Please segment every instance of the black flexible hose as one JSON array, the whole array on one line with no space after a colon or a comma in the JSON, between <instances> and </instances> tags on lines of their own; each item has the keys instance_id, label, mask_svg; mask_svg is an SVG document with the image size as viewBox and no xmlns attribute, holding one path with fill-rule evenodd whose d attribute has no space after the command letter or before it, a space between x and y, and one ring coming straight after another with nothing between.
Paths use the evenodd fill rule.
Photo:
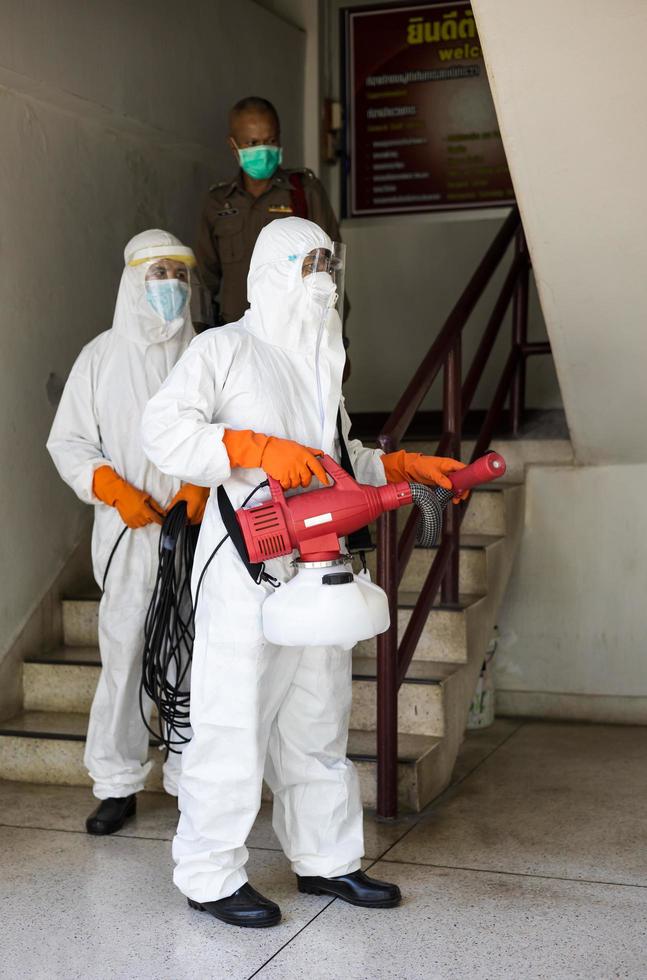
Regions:
<instances>
[{"instance_id":1,"label":"black flexible hose","mask_svg":"<svg viewBox=\"0 0 647 980\"><path fill-rule=\"evenodd\" d=\"M447 504L453 497L453 492L439 487L430 487L416 483L411 483L411 491L414 504L418 507L420 515L417 528L417 544L422 547L427 548L433 547L438 541L442 527L443 512Z\"/></svg>"}]
</instances>

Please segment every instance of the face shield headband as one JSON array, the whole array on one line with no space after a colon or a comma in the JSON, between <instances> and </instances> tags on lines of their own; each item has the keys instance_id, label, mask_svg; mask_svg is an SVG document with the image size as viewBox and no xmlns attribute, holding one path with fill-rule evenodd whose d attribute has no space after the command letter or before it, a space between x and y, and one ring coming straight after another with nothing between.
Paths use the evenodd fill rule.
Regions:
<instances>
[{"instance_id":1,"label":"face shield headband","mask_svg":"<svg viewBox=\"0 0 647 980\"><path fill-rule=\"evenodd\" d=\"M128 262L130 268L142 270L146 301L149 308L167 324L185 316L188 304L190 319L198 331L214 326L213 304L210 296L200 281L196 258L191 248L177 244L141 248L132 254Z\"/></svg>"}]
</instances>

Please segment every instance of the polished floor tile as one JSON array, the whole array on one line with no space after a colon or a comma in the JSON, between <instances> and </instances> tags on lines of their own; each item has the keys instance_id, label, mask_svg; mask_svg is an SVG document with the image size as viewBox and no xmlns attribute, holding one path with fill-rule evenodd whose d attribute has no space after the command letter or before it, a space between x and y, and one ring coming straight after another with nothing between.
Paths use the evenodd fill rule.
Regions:
<instances>
[{"instance_id":1,"label":"polished floor tile","mask_svg":"<svg viewBox=\"0 0 647 980\"><path fill-rule=\"evenodd\" d=\"M259 980L329 980L532 980L643 980L647 974L647 889L541 879L522 876L439 869L381 862L370 870L373 875L398 882L405 896L402 906L393 910L360 910L335 901L260 971Z\"/></svg>"},{"instance_id":2,"label":"polished floor tile","mask_svg":"<svg viewBox=\"0 0 647 980\"><path fill-rule=\"evenodd\" d=\"M86 818L98 804L89 788L31 784L0 781L0 825L84 833ZM138 796L136 816L119 832L119 836L171 840L178 821L177 800L162 793L143 793Z\"/></svg>"},{"instance_id":3,"label":"polished floor tile","mask_svg":"<svg viewBox=\"0 0 647 980\"><path fill-rule=\"evenodd\" d=\"M278 901L284 913L279 927L262 930L239 929L219 923L206 914L191 910L172 883L170 847L167 841L115 838L90 838L79 834L1 827L0 832L0 905L2 909L0 976L3 980L170 980L243 980L260 967L327 904L328 899L299 894L285 858L278 851L252 850L248 869L256 887Z\"/></svg>"},{"instance_id":4,"label":"polished floor tile","mask_svg":"<svg viewBox=\"0 0 647 980\"><path fill-rule=\"evenodd\" d=\"M485 869L647 885L647 762L647 728L612 726L526 723L476 770L413 828L387 855L388 859L444 866Z\"/></svg>"},{"instance_id":5,"label":"polished floor tile","mask_svg":"<svg viewBox=\"0 0 647 980\"><path fill-rule=\"evenodd\" d=\"M463 779L484 762L486 758L494 752L518 730L521 724L518 720L503 718L498 718L487 728L467 732L458 755L450 783L455 784Z\"/></svg>"},{"instance_id":6,"label":"polished floor tile","mask_svg":"<svg viewBox=\"0 0 647 980\"><path fill-rule=\"evenodd\" d=\"M264 804L250 836L250 877L256 886L280 902L285 917L278 929L235 930L190 909L172 884L170 844L177 818L176 801L160 794L140 794L138 816L116 836L90 839L84 832L84 819L96 803L88 789L0 782L0 980L252 980L319 980L645 980L647 973L647 765L647 729L505 721L466 738L450 789L424 814L385 824L366 813L367 855L381 858L369 873L400 884L406 900L397 910L360 910L325 898L301 895L271 829L271 806Z\"/></svg>"},{"instance_id":7,"label":"polished floor tile","mask_svg":"<svg viewBox=\"0 0 647 980\"><path fill-rule=\"evenodd\" d=\"M84 833L85 819L98 803L89 789L78 787L46 786L0 781L0 825ZM172 841L178 820L177 801L173 798L161 793L143 793L138 795L136 815L115 836L130 838L145 838ZM408 831L418 817L405 817L397 822L381 823L368 811L364 820L366 858L374 859L380 856ZM272 809L270 803L263 803L248 840L248 847L281 850L280 845L272 828Z\"/></svg>"}]
</instances>

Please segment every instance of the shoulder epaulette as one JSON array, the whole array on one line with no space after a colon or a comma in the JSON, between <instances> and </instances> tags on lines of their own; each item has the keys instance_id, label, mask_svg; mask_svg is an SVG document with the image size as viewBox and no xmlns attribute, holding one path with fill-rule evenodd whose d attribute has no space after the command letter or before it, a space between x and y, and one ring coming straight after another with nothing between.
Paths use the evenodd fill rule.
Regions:
<instances>
[{"instance_id":1,"label":"shoulder epaulette","mask_svg":"<svg viewBox=\"0 0 647 980\"><path fill-rule=\"evenodd\" d=\"M311 169L307 168L289 168L286 173L295 173L300 174L304 176L309 179L316 179L316 175Z\"/></svg>"}]
</instances>

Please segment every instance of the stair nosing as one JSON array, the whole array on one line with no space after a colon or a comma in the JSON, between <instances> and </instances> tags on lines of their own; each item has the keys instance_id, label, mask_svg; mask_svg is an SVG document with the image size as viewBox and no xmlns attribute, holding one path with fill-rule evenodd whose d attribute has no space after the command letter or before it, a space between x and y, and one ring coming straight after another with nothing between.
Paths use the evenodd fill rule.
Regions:
<instances>
[{"instance_id":1,"label":"stair nosing","mask_svg":"<svg viewBox=\"0 0 647 980\"><path fill-rule=\"evenodd\" d=\"M35 731L22 729L18 730L0 726L0 738L9 737L31 739L42 739L56 741L63 741L86 742L87 734L82 734L65 733L46 731Z\"/></svg>"},{"instance_id":2,"label":"stair nosing","mask_svg":"<svg viewBox=\"0 0 647 980\"><path fill-rule=\"evenodd\" d=\"M465 663L449 661L446 661L447 666L455 669L448 671L446 676L442 677L426 677L418 678L405 676L402 682L403 684L439 687L456 674L461 667L465 666ZM353 673L352 680L377 682L377 671L371 674ZM429 661L416 661L417 664L426 665Z\"/></svg>"},{"instance_id":3,"label":"stair nosing","mask_svg":"<svg viewBox=\"0 0 647 980\"><path fill-rule=\"evenodd\" d=\"M100 668L101 664L100 659L98 662L80 659L72 658L65 659L58 654L62 651L89 650L94 650L99 655L99 647L80 646L68 645L56 648L54 651L37 653L27 655L24 660L24 664L67 666L76 666Z\"/></svg>"},{"instance_id":4,"label":"stair nosing","mask_svg":"<svg viewBox=\"0 0 647 980\"><path fill-rule=\"evenodd\" d=\"M405 765L414 765L427 756L429 752L433 751L438 748L444 737L442 736L428 736L430 743L426 748L421 755L414 758L406 758L398 755L398 764ZM352 752L348 750L348 758L354 761L377 763L377 753Z\"/></svg>"}]
</instances>

